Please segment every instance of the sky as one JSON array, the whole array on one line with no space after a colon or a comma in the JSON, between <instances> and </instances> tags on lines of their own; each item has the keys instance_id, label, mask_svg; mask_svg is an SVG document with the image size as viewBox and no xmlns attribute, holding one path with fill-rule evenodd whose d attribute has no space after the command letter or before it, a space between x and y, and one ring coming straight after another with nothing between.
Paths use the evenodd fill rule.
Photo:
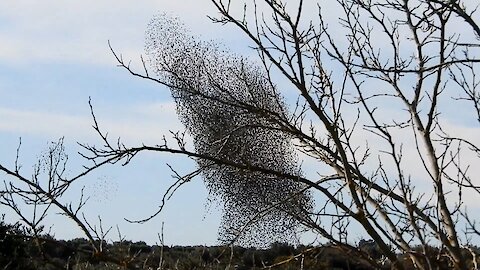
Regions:
<instances>
[{"instance_id":1,"label":"sky","mask_svg":"<svg viewBox=\"0 0 480 270\"><path fill-rule=\"evenodd\" d=\"M129 1L20 1L1 1L0 9L0 163L13 167L16 149L20 136L22 141L20 160L24 174L30 175L33 164L49 142L64 138L72 174L80 169L85 162L76 155L79 148L76 142L99 143L98 138L91 127L92 121L89 111L88 101L90 96L100 124L114 136L132 144L143 142L153 144L158 143L164 133L184 129L176 117L174 104L167 88L131 76L116 66L116 61L109 49L108 42L126 59L132 59L132 66L137 67L144 52L145 31L149 22L154 15L165 13L180 17L187 27L206 38L221 37L235 41L235 37L212 27L207 15L215 14L213 8L204 1L169 1L163 0L135 2ZM181 172L186 172L194 166L187 160L170 156L145 154L126 167L112 166L83 179L66 198L65 202L78 200L78 192L83 185L91 198L84 211L93 222L101 215L103 227L118 226L127 239L155 242L164 223L164 241L168 244L215 244L220 218L218 206L207 204L207 193L200 178L185 186L170 201L162 214L147 224L130 224L122 218L137 219L146 217L155 212L160 203L161 195L173 180L166 163L170 162ZM83 236L73 223L66 221L64 217L53 214L48 222L54 224L52 230L58 238L70 238ZM116 231L109 236L114 240L118 237Z\"/></svg>"},{"instance_id":2,"label":"sky","mask_svg":"<svg viewBox=\"0 0 480 270\"><path fill-rule=\"evenodd\" d=\"M22 141L19 161L23 166L22 171L27 175L31 174L31 168L48 143L64 137L66 150L69 155L71 173L81 170L81 165L86 163L76 153L81 150L76 142L95 144L100 142L91 127L92 123L88 103L90 97L100 125L114 137L120 137L127 143L136 144L140 143L153 144L158 143L163 134L184 129L176 117L175 106L167 88L132 76L119 67L108 46L108 40L117 53L121 53L124 59L131 59L133 68L140 68L140 55L144 53L145 31L149 22L155 15L165 13L179 17L192 32L205 39L214 39L223 43L235 52L252 56L254 52L248 49L249 42L239 33L230 28L212 24L206 15L217 15L210 1L186 0L179 1L163 0L147 0L142 2L105 0L99 1L18 0L13 4L7 1L0 1L0 163L13 166L20 136ZM95 221L101 215L104 228L119 226L121 233L129 239L156 243L163 224L165 244L190 245L196 244L211 245L216 243L221 214L221 209L216 204L207 202L208 195L200 177L181 188L158 217L145 224L130 224L123 219L141 219L155 212L166 189L173 180L166 163L173 165L180 172L189 172L194 166L193 162L180 157L148 153L138 156L128 167L115 166L103 168L81 180L65 198L65 202L78 200L79 191L83 186L91 198L84 210L88 218ZM52 214L47 221L57 238L67 239L82 236L81 232L62 216ZM451 119L449 129L454 130L462 129L465 135L477 140L480 136L479 129L459 116ZM109 238L118 240L115 228ZM317 165L305 162L311 169Z\"/></svg>"}]
</instances>

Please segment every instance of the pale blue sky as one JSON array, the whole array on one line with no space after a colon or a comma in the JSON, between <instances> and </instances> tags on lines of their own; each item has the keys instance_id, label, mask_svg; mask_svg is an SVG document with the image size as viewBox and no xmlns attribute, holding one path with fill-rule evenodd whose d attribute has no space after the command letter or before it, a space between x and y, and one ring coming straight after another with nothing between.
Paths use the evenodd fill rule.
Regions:
<instances>
[{"instance_id":1,"label":"pale blue sky","mask_svg":"<svg viewBox=\"0 0 480 270\"><path fill-rule=\"evenodd\" d=\"M162 135L182 128L176 118L174 105L166 88L133 77L117 67L106 41L110 40L115 49L136 66L143 51L144 33L148 23L155 14L166 12L179 17L194 31L207 37L228 36L219 29L213 30L206 15L213 13L208 1L142 1L142 3L129 1L51 1L1 1L0 9L0 163L13 166L17 138L22 137L21 162L24 166L23 172L29 176L34 161L49 142L65 136L66 147L71 159L70 166L73 171L78 170L85 162L74 155L79 149L75 142L97 143L97 139L91 128L88 101L91 97L101 124L114 136L119 136L131 143L158 143ZM185 173L194 166L186 160L170 156L149 154L140 156L129 167L111 166L83 179L64 201L76 200L79 188L84 185L92 198L84 210L91 219L101 214L106 227L118 225L129 239L155 242L161 227L161 223L165 221L165 240L167 244L214 244L220 219L218 209L205 207L207 195L201 179L183 187L170 202L159 217L146 224L140 225L128 224L123 218L144 218L155 211L160 202L161 195L171 181L171 173L165 165L167 161ZM63 217L52 215L53 231L58 238L67 238L81 236L80 231ZM115 240L117 235L114 231L110 236Z\"/></svg>"},{"instance_id":2,"label":"pale blue sky","mask_svg":"<svg viewBox=\"0 0 480 270\"><path fill-rule=\"evenodd\" d=\"M174 106L167 89L156 84L133 77L118 67L108 47L107 40L111 42L116 51L123 54L124 59L132 59L132 67L139 67L139 57L144 51L144 33L148 23L154 15L165 12L179 17L193 33L207 39L217 39L237 53L254 55L243 35L231 29L212 24L206 16L216 14L210 1L188 0L177 1L165 0L151 0L139 2L106 0L98 1L18 0L0 2L0 163L13 166L18 137L22 137L21 163L27 176L36 158L49 142L65 136L66 147L71 159L70 165L73 172L78 171L84 162L75 154L79 149L75 142L98 143L98 139L91 128L88 100L91 96L100 124L113 136L119 136L129 143L158 143L162 135L183 128L176 118ZM140 225L126 223L123 218L143 218L154 212L159 204L162 194L172 181L171 173L164 163L168 162L183 172L187 172L195 166L185 159L168 155L146 154L138 156L128 167L113 166L107 167L82 180L63 201L76 200L83 184L92 198L85 208L88 217L94 219L100 214L106 227L118 225L128 239L155 242L163 221L165 225L164 234L166 244L215 244L220 220L220 210L214 205L207 205L207 193L200 178L183 187L169 202L164 212L150 222ZM475 122L463 116L468 113L463 106L451 106L446 109L451 112L447 129L461 131L465 137L474 139L478 143L480 132ZM49 221L54 224L53 231L58 238L69 238L81 236L80 231L63 217L53 215ZM313 175L320 165L305 161L307 172ZM335 12L325 12L329 18L336 18ZM420 165L412 159L412 168ZM117 240L116 233L112 231L111 238ZM415 150L406 147L406 152ZM368 139L363 137L359 141Z\"/></svg>"}]
</instances>

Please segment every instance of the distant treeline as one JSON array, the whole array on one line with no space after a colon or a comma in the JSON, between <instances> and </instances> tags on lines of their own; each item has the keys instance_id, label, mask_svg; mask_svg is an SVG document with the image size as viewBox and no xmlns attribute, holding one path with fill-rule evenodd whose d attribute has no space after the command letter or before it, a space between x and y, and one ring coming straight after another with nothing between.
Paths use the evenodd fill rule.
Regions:
<instances>
[{"instance_id":1,"label":"distant treeline","mask_svg":"<svg viewBox=\"0 0 480 270\"><path fill-rule=\"evenodd\" d=\"M21 226L8 224L0 221L0 270L64 269L153 269L157 270L166 269L292 269L373 269L367 262L368 260L383 261L372 241L361 241L359 245L359 252L354 254L347 252L338 246L328 245L320 247L304 246L294 246L283 243L274 243L267 249L221 246L206 247L202 246L168 246L148 245L144 242L121 241L111 243L103 242L101 251L95 251L87 240L79 238L71 240L57 240L48 235L37 237L30 236ZM439 269L449 269L448 264L442 264L439 260ZM383 268L390 269L389 265L384 263Z\"/></svg>"}]
</instances>

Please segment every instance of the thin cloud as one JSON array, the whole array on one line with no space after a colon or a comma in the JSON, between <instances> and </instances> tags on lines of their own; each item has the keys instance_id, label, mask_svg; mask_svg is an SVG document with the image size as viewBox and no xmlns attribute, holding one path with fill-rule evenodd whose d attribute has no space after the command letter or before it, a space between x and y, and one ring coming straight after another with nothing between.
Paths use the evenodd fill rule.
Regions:
<instances>
[{"instance_id":1,"label":"thin cloud","mask_svg":"<svg viewBox=\"0 0 480 270\"><path fill-rule=\"evenodd\" d=\"M127 143L151 143L149 144L161 143L162 135L168 135L171 131L182 130L183 127L176 117L175 108L175 104L168 102L163 103L147 104L131 108L123 108L121 113L112 111L102 112L102 116L97 116L97 119L103 131L109 132L111 139L119 137ZM53 112L24 110L4 108L0 108L0 133L5 132L16 134L20 136L31 135L53 138L64 136L76 140L89 142L98 139L98 135L94 132L92 126L93 121L90 115L81 116L75 115L61 114Z\"/></svg>"},{"instance_id":2,"label":"thin cloud","mask_svg":"<svg viewBox=\"0 0 480 270\"><path fill-rule=\"evenodd\" d=\"M0 37L2 41L0 53L0 61L11 64L27 64L33 61L70 61L79 63L100 65L104 64L111 65L115 62L108 52L107 40L112 40L125 55L136 57L143 52L144 32L148 23L154 14L161 12L171 12L185 19L187 23L197 27L209 23L206 14L212 13L212 6L201 4L197 1L145 1L140 4L127 1L95 1L91 0L78 2L46 0L41 2L35 1L17 1L13 4L5 2L0 3L0 19L3 25L0 29Z\"/></svg>"}]
</instances>

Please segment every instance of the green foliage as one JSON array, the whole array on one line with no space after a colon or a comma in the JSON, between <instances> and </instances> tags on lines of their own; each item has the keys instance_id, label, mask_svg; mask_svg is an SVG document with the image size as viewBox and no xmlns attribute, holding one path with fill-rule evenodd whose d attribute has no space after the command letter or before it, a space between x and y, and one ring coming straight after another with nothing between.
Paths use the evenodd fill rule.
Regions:
<instances>
[{"instance_id":1,"label":"green foliage","mask_svg":"<svg viewBox=\"0 0 480 270\"><path fill-rule=\"evenodd\" d=\"M220 246L207 247L203 246L151 246L142 241L137 242L127 241L109 243L103 242L104 250L100 253L95 253L87 240L79 238L67 241L63 240L56 240L47 235L37 238L28 235L19 224L9 225L0 220L0 269L4 270L65 269L81 270L140 269L173 269L184 270L197 269L214 270L235 269L239 270L256 269L277 269L282 270L307 269L343 269L360 270L373 269L362 256L376 259L375 254L376 246L370 241L361 241L356 251L347 251L338 246L328 245L319 247L305 246L294 247L286 243L276 242L266 249ZM453 269L452 265L442 258L443 250L435 247L428 247L429 260L436 269ZM466 258L472 258L469 252L478 252L480 248L472 246L464 250ZM414 267L407 256L399 255L407 267ZM382 269L390 269L387 263Z\"/></svg>"},{"instance_id":2,"label":"green foliage","mask_svg":"<svg viewBox=\"0 0 480 270\"><path fill-rule=\"evenodd\" d=\"M41 270L57 269L66 265L56 260L50 260L50 256L53 254L60 254L60 252L57 248L61 246L59 241L53 246L47 249L43 249L42 247L46 242L51 240L51 237L45 236L45 242L39 241L27 233L25 229L18 223L12 224L8 224L1 220L0 221L0 267L4 270L28 270L43 269ZM49 252L44 252L45 250Z\"/></svg>"},{"instance_id":3,"label":"green foliage","mask_svg":"<svg viewBox=\"0 0 480 270\"><path fill-rule=\"evenodd\" d=\"M19 224L9 225L10 224L5 224L3 220L0 223L0 266L7 266L11 269L19 269L27 264L26 263L23 258L27 257L26 256L26 246L22 239L15 236L21 234L20 228Z\"/></svg>"}]
</instances>

